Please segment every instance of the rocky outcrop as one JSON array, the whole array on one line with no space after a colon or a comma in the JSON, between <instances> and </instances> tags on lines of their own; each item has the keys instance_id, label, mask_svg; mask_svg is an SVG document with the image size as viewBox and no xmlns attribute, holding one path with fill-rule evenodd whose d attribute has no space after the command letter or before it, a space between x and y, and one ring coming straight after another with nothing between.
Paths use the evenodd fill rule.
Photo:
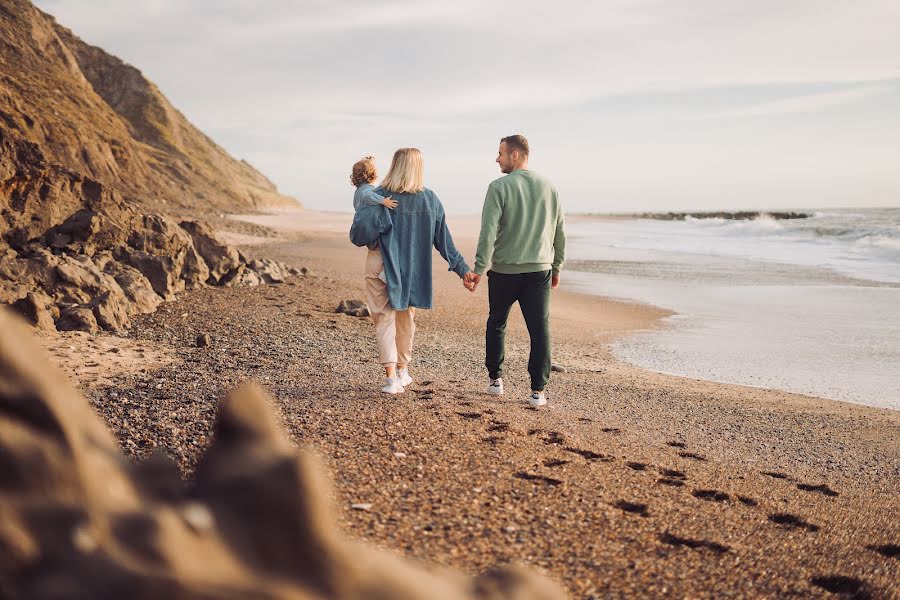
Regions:
<instances>
[{"instance_id":1,"label":"rocky outcrop","mask_svg":"<svg viewBox=\"0 0 900 600\"><path fill-rule=\"evenodd\" d=\"M200 221L174 219L159 213L142 213L102 183L47 161L38 146L0 131L0 303L11 305L38 328L88 331L125 329L133 315L152 312L162 300L170 300L182 291L208 285L258 285L264 283L281 283L298 271L267 259L249 261L236 250L218 242L210 228Z\"/></svg>"},{"instance_id":2,"label":"rocky outcrop","mask_svg":"<svg viewBox=\"0 0 900 600\"><path fill-rule=\"evenodd\" d=\"M188 121L139 70L96 47L87 44L26 0L4 0L0 5L0 129L37 147L48 161L123 194L131 204L141 204L144 210L186 211L195 215L198 211L238 211L276 205L298 206L295 200L279 194L274 185L245 161L233 158ZM20 163L35 164L27 155L19 155L15 160ZM0 146L0 162L9 158ZM54 193L52 186L46 190L51 199Z\"/></svg>"},{"instance_id":3,"label":"rocky outcrop","mask_svg":"<svg viewBox=\"0 0 900 600\"><path fill-rule=\"evenodd\" d=\"M0 588L5 598L171 598L364 599L369 598L422 599L426 598L539 600L564 597L562 591L548 581L521 568L504 567L472 579L443 569L442 575L339 534L326 481L316 458L307 451L299 451L281 431L267 397L256 386L241 387L220 405L213 442L200 461L194 482L184 483L176 465L162 454L136 465L127 460L88 403L71 387L36 348L25 329L0 308L0 440Z\"/></svg>"}]
</instances>

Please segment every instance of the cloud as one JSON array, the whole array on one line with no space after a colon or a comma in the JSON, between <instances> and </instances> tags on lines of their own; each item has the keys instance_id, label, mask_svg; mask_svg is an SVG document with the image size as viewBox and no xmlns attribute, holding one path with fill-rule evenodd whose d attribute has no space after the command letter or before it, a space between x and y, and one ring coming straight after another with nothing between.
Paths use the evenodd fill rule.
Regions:
<instances>
[{"instance_id":1,"label":"cloud","mask_svg":"<svg viewBox=\"0 0 900 600\"><path fill-rule=\"evenodd\" d=\"M851 89L810 93L749 106L731 109L708 115L711 118L724 118L757 117L813 112L825 110L841 106L897 90L899 85L884 83L867 83Z\"/></svg>"}]
</instances>

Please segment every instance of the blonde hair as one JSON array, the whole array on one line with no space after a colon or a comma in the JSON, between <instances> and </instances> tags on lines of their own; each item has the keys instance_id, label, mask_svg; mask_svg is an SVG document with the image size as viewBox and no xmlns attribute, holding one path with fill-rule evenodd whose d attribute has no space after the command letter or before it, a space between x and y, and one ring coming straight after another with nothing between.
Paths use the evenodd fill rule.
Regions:
<instances>
[{"instance_id":1,"label":"blonde hair","mask_svg":"<svg viewBox=\"0 0 900 600\"><path fill-rule=\"evenodd\" d=\"M368 156L358 161L353 165L350 179L353 186L358 186L363 183L371 183L377 178L376 169L373 156Z\"/></svg>"},{"instance_id":2,"label":"blonde hair","mask_svg":"<svg viewBox=\"0 0 900 600\"><path fill-rule=\"evenodd\" d=\"M394 153L391 165L385 177L381 183L381 187L391 192L400 193L408 192L415 193L424 190L424 169L422 153L418 148L401 148Z\"/></svg>"}]
</instances>

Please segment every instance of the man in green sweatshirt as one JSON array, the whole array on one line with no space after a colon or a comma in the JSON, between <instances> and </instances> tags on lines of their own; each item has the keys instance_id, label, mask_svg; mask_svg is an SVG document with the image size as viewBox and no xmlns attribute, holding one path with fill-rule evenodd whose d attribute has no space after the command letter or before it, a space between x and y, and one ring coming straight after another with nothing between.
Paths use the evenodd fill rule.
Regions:
<instances>
[{"instance_id":1,"label":"man in green sweatshirt","mask_svg":"<svg viewBox=\"0 0 900 600\"><path fill-rule=\"evenodd\" d=\"M489 184L482 214L482 221L474 269L465 276L464 285L473 292L489 263L489 314L486 330L486 365L490 378L489 393L503 395L502 369L504 360L506 324L512 305L518 301L525 320L531 341L528 369L531 380L531 394L527 402L535 407L547 404L544 390L548 381L551 363L550 352L549 313L550 290L558 287L565 254L564 218L556 190L548 180L528 169L529 147L527 140L521 135L511 135L501 140L496 161L505 175Z\"/></svg>"}]
</instances>

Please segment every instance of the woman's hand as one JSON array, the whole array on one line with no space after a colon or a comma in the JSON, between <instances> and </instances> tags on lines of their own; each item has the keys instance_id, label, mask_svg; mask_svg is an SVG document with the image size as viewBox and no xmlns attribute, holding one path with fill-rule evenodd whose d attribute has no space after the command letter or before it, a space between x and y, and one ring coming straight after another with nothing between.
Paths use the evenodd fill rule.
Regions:
<instances>
[{"instance_id":1,"label":"woman's hand","mask_svg":"<svg viewBox=\"0 0 900 600\"><path fill-rule=\"evenodd\" d=\"M463 284L470 292L474 292L480 280L480 276L471 270L464 275L463 280Z\"/></svg>"},{"instance_id":2,"label":"woman's hand","mask_svg":"<svg viewBox=\"0 0 900 600\"><path fill-rule=\"evenodd\" d=\"M398 202L392 198L388 197L383 200L383 205L389 209L393 209L397 207L398 206Z\"/></svg>"}]
</instances>

